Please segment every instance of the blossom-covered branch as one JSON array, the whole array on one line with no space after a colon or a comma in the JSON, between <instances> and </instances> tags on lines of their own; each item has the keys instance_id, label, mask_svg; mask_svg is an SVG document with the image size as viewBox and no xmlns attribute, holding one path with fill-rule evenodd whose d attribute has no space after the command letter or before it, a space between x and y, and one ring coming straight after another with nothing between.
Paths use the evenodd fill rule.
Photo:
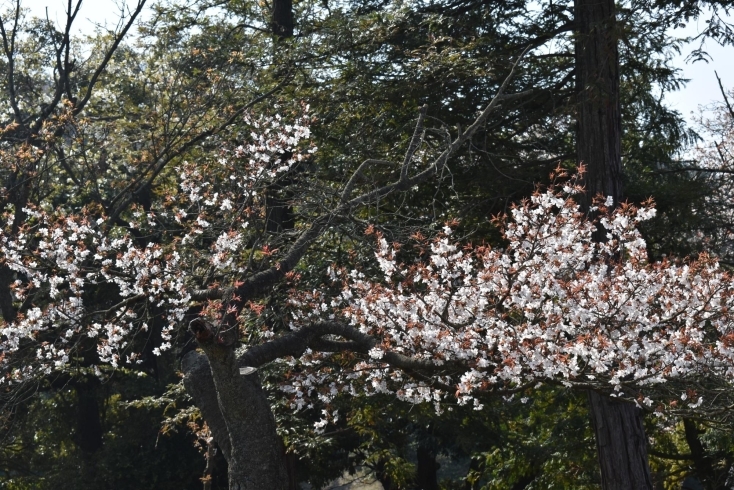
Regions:
<instances>
[{"instance_id":1,"label":"blossom-covered branch","mask_svg":"<svg viewBox=\"0 0 734 490\"><path fill-rule=\"evenodd\" d=\"M598 223L608 232L605 243L592 239L598 225L583 214L572 197L583 190L572 182L538 192L512 210L509 217L496 219L508 243L505 249L452 243L450 227L432 241L419 240L430 252L430 258L406 263L397 260L398 250L378 234L377 260L385 278L378 282L357 270L333 270L333 278L344 285L340 296L332 298L311 294L292 299L295 310L293 327L336 312L374 341L369 351L370 359L360 360L351 373L343 374L340 390L350 391L366 380L374 391L388 391L410 400L428 401L449 395L481 407L477 394L540 382L559 382L568 386L608 390L652 407L657 387L672 379L703 375L730 380L734 371L734 332L731 327L734 286L729 274L721 270L715 259L705 255L694 261L648 263L645 243L635 226L656 213L649 202L640 208L626 204L612 211L612 202L597 201ZM464 366L460 373L445 371L435 380L456 387L454 394L432 388L431 383L407 383L389 357L395 353L437 366ZM314 350L308 352L305 361L313 370L329 357ZM687 406L700 406L703 398L694 392L684 397ZM300 389L315 389L320 377L309 374Z\"/></svg>"}]
</instances>

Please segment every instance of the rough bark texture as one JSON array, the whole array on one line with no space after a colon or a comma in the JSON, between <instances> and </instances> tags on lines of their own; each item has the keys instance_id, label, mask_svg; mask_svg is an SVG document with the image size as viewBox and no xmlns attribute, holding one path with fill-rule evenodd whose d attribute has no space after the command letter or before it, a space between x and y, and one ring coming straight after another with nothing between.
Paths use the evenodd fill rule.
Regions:
<instances>
[{"instance_id":1,"label":"rough bark texture","mask_svg":"<svg viewBox=\"0 0 734 490\"><path fill-rule=\"evenodd\" d=\"M230 490L257 490L268 489L279 490L287 488L288 480L283 458L281 444L276 432L275 422L270 406L259 381L257 373L247 376L240 376L233 349L211 345L206 347L206 356L193 352L185 355L183 368L186 374L185 380L187 391L192 394L227 459ZM210 371L209 382L203 368L207 363ZM229 449L225 449L224 441L230 441ZM226 438L221 434L226 430ZM217 402L213 404L212 395Z\"/></svg>"},{"instance_id":2,"label":"rough bark texture","mask_svg":"<svg viewBox=\"0 0 734 490\"><path fill-rule=\"evenodd\" d=\"M208 360L203 354L192 350L184 356L182 362L182 369L185 374L183 382L187 393L193 398L196 405L200 410L204 419L209 427L216 442L228 463L231 457L231 445L226 424L219 408L218 399Z\"/></svg>"},{"instance_id":3,"label":"rough bark texture","mask_svg":"<svg viewBox=\"0 0 734 490\"><path fill-rule=\"evenodd\" d=\"M647 442L639 411L633 404L611 400L608 396L589 391L589 400L593 426L596 438L602 477L602 488L610 490L642 490L653 489L647 455Z\"/></svg>"},{"instance_id":4,"label":"rough bark texture","mask_svg":"<svg viewBox=\"0 0 734 490\"><path fill-rule=\"evenodd\" d=\"M577 130L578 161L586 165L585 183L587 192L586 208L595 195L613 196L615 206L620 202L623 192L621 151L621 113L619 93L619 65L614 0L577 0L575 4L576 36L576 69L578 97ZM647 456L647 441L638 409L633 404L616 402L606 396L590 392L589 397L591 415L595 432L602 479L603 490L653 489ZM597 238L604 241L606 232L600 229Z\"/></svg>"},{"instance_id":5,"label":"rough bark texture","mask_svg":"<svg viewBox=\"0 0 734 490\"><path fill-rule=\"evenodd\" d=\"M578 97L577 130L577 149L579 162L586 165L585 182L589 200L597 194L614 197L616 204L622 195L621 140L621 112L619 94L619 67L615 20L615 6L613 0L577 0L575 4L575 17L577 25L576 52L576 80Z\"/></svg>"}]
</instances>

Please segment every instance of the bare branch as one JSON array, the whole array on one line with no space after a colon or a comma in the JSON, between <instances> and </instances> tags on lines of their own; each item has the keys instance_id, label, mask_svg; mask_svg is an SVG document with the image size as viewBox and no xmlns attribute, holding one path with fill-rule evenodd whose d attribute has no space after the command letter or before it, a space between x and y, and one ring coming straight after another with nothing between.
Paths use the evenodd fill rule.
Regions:
<instances>
[{"instance_id":1,"label":"bare branch","mask_svg":"<svg viewBox=\"0 0 734 490\"><path fill-rule=\"evenodd\" d=\"M307 348L323 347L325 352L332 352L332 348L340 350L347 349L365 354L377 344L377 339L361 332L352 326L338 322L322 322L302 327L296 332L288 334L263 344L253 347L239 357L237 365L258 367L279 358L289 356L300 357ZM395 352L385 351L383 357L378 361L403 370L425 374L441 373L460 366L443 364L439 365L430 360L413 358ZM351 342L337 342L320 339L325 335L336 335L347 339Z\"/></svg>"},{"instance_id":2,"label":"bare branch","mask_svg":"<svg viewBox=\"0 0 734 490\"><path fill-rule=\"evenodd\" d=\"M721 79L715 70L715 75L717 79L720 90L730 116L732 118L732 122L734 125L734 108L732 108L725 90L722 83Z\"/></svg>"},{"instance_id":3,"label":"bare branch","mask_svg":"<svg viewBox=\"0 0 734 490\"><path fill-rule=\"evenodd\" d=\"M147 186L151 185L155 179L166 166L170 162L201 141L222 131L233 123L245 112L261 101L265 100L278 91L286 84L286 78L282 82L269 91L255 98L242 106L220 125L216 127L198 134L183 144L179 148L173 149L169 145L162 152L163 156L156 161L150 168L150 175L147 171L142 173L114 197L111 202L106 205L110 208L114 207L107 220L107 226L112 226L120 215L134 200L137 194Z\"/></svg>"},{"instance_id":4,"label":"bare branch","mask_svg":"<svg viewBox=\"0 0 734 490\"><path fill-rule=\"evenodd\" d=\"M499 103L523 97L533 92L529 91L505 96L503 92L512 78L519 62L530 48L528 46L514 63L510 72L503 82L498 92L488 105L465 131L460 133L428 168L411 177L403 176L404 164L402 169L400 178L396 181L348 200L357 178L370 163L386 163L380 160L368 160L362 163L350 178L341 197L340 204L330 213L314 220L311 225L290 248L283 259L270 268L244 280L241 286L235 289L234 294L238 299L238 303L225 305L228 311L234 305L234 312L223 319L223 324L231 327L230 322L234 321L248 299L252 298L255 293L273 285L294 268L311 245L321 234L325 228L332 220L349 212L359 206L398 191L406 190L427 180L438 172L448 160L466 141L470 139ZM217 289L195 290L190 293L193 299L221 299L233 292L230 288ZM422 124L423 116L419 116L419 123L415 129L419 139L423 132L417 130ZM421 114L425 113L425 108L421 108ZM410 149L406 157L410 156ZM412 139L411 146L415 144Z\"/></svg>"},{"instance_id":5,"label":"bare branch","mask_svg":"<svg viewBox=\"0 0 734 490\"><path fill-rule=\"evenodd\" d=\"M401 173L400 178L401 182L407 180L409 165L423 140L423 125L428 106L427 105L423 105L420 110L418 120L401 168Z\"/></svg>"},{"instance_id":6,"label":"bare branch","mask_svg":"<svg viewBox=\"0 0 734 490\"><path fill-rule=\"evenodd\" d=\"M58 57L58 67L63 89L67 94L68 98L71 100L73 96L71 93L71 85L69 77L73 68L69 58L71 41L70 38L70 33L71 27L80 9L82 1L78 0L72 12L72 0L68 0L67 17L63 40L64 59L62 67L60 57Z\"/></svg>"},{"instance_id":7,"label":"bare branch","mask_svg":"<svg viewBox=\"0 0 734 490\"><path fill-rule=\"evenodd\" d=\"M341 196L340 205L345 204L351 195L353 191L356 184L358 178L362 177L364 171L369 165L376 164L382 164L391 165L394 163L384 160L368 159L363 162L352 175L346 185L343 191Z\"/></svg>"},{"instance_id":8,"label":"bare branch","mask_svg":"<svg viewBox=\"0 0 734 490\"><path fill-rule=\"evenodd\" d=\"M69 78L69 70L70 32L72 25L81 6L81 0L79 0L74 8L72 8L72 0L68 0L66 14L67 14L63 37L60 45L56 46L55 41L54 42L56 54L56 68L59 78L56 83L56 87L51 102L45 105L35 122L31 130L31 134L35 134L39 132L45 122L55 109L60 101L63 94L71 85ZM65 60L62 62L62 52ZM50 27L51 23L47 20Z\"/></svg>"},{"instance_id":9,"label":"bare branch","mask_svg":"<svg viewBox=\"0 0 734 490\"><path fill-rule=\"evenodd\" d=\"M10 98L10 103L13 110L15 123L21 123L22 119L20 110L17 101L17 95L15 91L14 70L15 42L16 34L20 16L20 0L16 0L16 7L14 15L13 28L9 38L4 26L4 19L0 18L0 34L2 37L4 52L8 61L7 73L8 81L8 87Z\"/></svg>"},{"instance_id":10,"label":"bare branch","mask_svg":"<svg viewBox=\"0 0 734 490\"><path fill-rule=\"evenodd\" d=\"M129 19L124 25L122 29L115 36L113 43L108 49L102 61L97 68L91 78L86 88L84 96L79 100L74 109L75 115L80 113L91 97L93 89L102 73L103 73L119 45L141 12L147 0L138 0L138 4L131 14Z\"/></svg>"}]
</instances>

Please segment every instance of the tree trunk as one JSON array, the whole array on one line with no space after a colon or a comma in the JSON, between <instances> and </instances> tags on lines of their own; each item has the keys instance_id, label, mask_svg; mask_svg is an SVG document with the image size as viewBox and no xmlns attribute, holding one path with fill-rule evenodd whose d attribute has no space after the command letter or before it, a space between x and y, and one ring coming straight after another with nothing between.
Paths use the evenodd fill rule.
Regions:
<instances>
[{"instance_id":1,"label":"tree trunk","mask_svg":"<svg viewBox=\"0 0 734 490\"><path fill-rule=\"evenodd\" d=\"M439 465L436 460L436 453L423 445L419 445L417 449L417 476L416 481L418 490L439 490L437 475Z\"/></svg>"},{"instance_id":2,"label":"tree trunk","mask_svg":"<svg viewBox=\"0 0 734 490\"><path fill-rule=\"evenodd\" d=\"M616 205L622 196L621 143L621 112L619 94L619 66L615 20L615 6L613 0L577 0L575 4L576 36L576 82L578 102L577 109L577 157L579 162L586 165L585 181L587 193L587 205L597 194L614 197Z\"/></svg>"},{"instance_id":3,"label":"tree trunk","mask_svg":"<svg viewBox=\"0 0 734 490\"><path fill-rule=\"evenodd\" d=\"M619 93L619 65L614 0L575 0L576 38L576 76L578 102L577 115L577 143L578 161L586 165L585 183L587 192L584 204L587 209L596 195L611 196L617 206L623 193L621 150L621 113ZM647 442L639 411L634 405L615 401L606 396L589 391L589 404L596 438L603 490L640 489L653 489L647 455ZM596 238L603 241L606 236L605 230L599 230Z\"/></svg>"},{"instance_id":4,"label":"tree trunk","mask_svg":"<svg viewBox=\"0 0 734 490\"><path fill-rule=\"evenodd\" d=\"M300 490L301 488L297 479L297 457L295 453L291 452L286 452L284 456L288 479L288 490Z\"/></svg>"},{"instance_id":5,"label":"tree trunk","mask_svg":"<svg viewBox=\"0 0 734 490\"><path fill-rule=\"evenodd\" d=\"M271 28L274 35L279 39L287 39L293 37L294 31L294 24L292 0L274 0L271 21L272 23Z\"/></svg>"},{"instance_id":6,"label":"tree trunk","mask_svg":"<svg viewBox=\"0 0 734 490\"><path fill-rule=\"evenodd\" d=\"M227 460L230 490L258 490L267 489L280 490L288 488L288 480L280 440L277 435L275 421L268 401L260 384L258 374L240 375L233 349L209 345L205 356L196 352L190 352L184 358L182 365L185 375L184 381L187 390L194 398ZM210 375L206 376L207 363Z\"/></svg>"},{"instance_id":7,"label":"tree trunk","mask_svg":"<svg viewBox=\"0 0 734 490\"><path fill-rule=\"evenodd\" d=\"M684 432L686 441L690 449L691 457L693 461L696 472L697 479L701 481L701 486L710 489L717 488L716 482L720 480L726 480L726 478L717 478L721 475L716 475L713 468L711 458L707 453L699 437L701 433L698 428L696 423L691 419L683 418Z\"/></svg>"},{"instance_id":8,"label":"tree trunk","mask_svg":"<svg viewBox=\"0 0 734 490\"><path fill-rule=\"evenodd\" d=\"M647 456L647 441L638 408L631 403L613 400L608 397L589 390L589 401L593 428L595 433L601 471L603 489L616 490L626 489L633 490L645 490L653 488Z\"/></svg>"}]
</instances>

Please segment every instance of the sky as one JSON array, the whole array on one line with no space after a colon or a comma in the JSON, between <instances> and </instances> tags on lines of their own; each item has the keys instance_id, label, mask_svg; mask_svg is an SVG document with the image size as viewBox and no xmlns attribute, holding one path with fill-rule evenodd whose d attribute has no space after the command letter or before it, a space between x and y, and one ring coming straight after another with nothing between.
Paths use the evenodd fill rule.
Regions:
<instances>
[{"instance_id":1,"label":"sky","mask_svg":"<svg viewBox=\"0 0 734 490\"><path fill-rule=\"evenodd\" d=\"M692 114L698 111L699 106L705 106L721 100L721 95L714 73L718 72L726 89L734 87L734 46L723 47L710 40L707 44L708 51L712 58L709 63L701 61L694 63L685 61L687 57L697 44L685 47L680 55L675 57L674 64L682 70L683 77L691 80L684 89L667 95L666 100L669 106L680 111L688 121L692 123ZM96 24L114 26L119 16L118 0L88 0L82 4L77 32L91 32ZM52 20L62 21L67 0L22 0L23 6L30 9L31 15L45 17L46 6ZM682 37L697 35L705 25L705 18L701 18L696 21L692 21L684 28L676 29L672 32ZM730 17L729 21L734 23L734 17Z\"/></svg>"},{"instance_id":2,"label":"sky","mask_svg":"<svg viewBox=\"0 0 734 490\"><path fill-rule=\"evenodd\" d=\"M691 112L697 112L699 105L704 107L713 103L722 101L722 97L715 73L720 77L725 89L734 88L734 46L723 46L709 40L706 44L707 51L712 59L709 63L702 61L694 62L686 62L686 58L698 46L697 42L683 48L681 54L674 59L674 65L682 69L683 77L690 80L684 89L676 92L669 93L666 97L666 101L670 107L678 110L691 122ZM672 31L681 37L697 36L705 27L705 18L701 17L696 21L692 21L684 28ZM726 17L728 23L734 23L734 16Z\"/></svg>"},{"instance_id":3,"label":"sky","mask_svg":"<svg viewBox=\"0 0 734 490\"><path fill-rule=\"evenodd\" d=\"M104 25L106 21L109 27L113 27L119 18L120 8L119 9L120 0L84 0L82 4L78 18L75 24L77 28L76 32L93 32L95 24ZM30 9L31 16L45 18L47 8L50 19L60 25L65 19L65 11L67 4L67 0L21 0L22 7ZM122 5L127 4L132 5L134 1L128 1L122 0Z\"/></svg>"}]
</instances>

